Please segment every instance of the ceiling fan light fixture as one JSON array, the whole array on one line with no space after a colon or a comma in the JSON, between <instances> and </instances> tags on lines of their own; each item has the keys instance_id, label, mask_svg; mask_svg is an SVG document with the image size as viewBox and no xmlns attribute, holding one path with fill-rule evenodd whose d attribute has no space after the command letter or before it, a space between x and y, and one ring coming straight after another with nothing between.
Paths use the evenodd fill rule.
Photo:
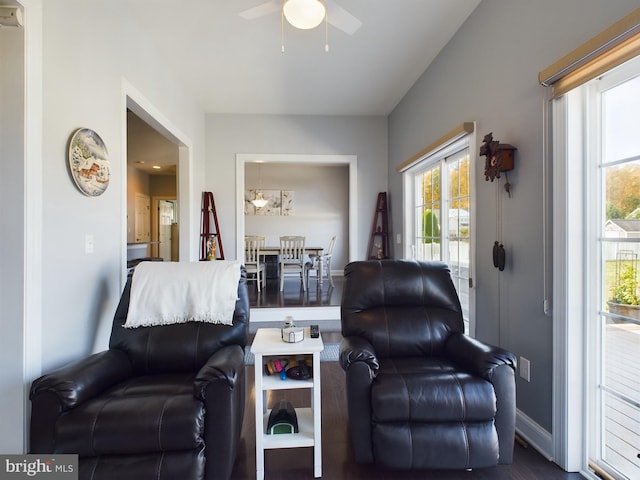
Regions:
<instances>
[{"instance_id":1,"label":"ceiling fan light fixture","mask_svg":"<svg viewBox=\"0 0 640 480\"><path fill-rule=\"evenodd\" d=\"M287 0L283 7L283 14L289 23L296 28L301 29L312 29L318 26L323 20L326 14L326 10L323 4L318 0Z\"/></svg>"},{"instance_id":2,"label":"ceiling fan light fixture","mask_svg":"<svg viewBox=\"0 0 640 480\"><path fill-rule=\"evenodd\" d=\"M263 208L268 202L268 200L264 198L262 192L258 190L255 197L251 202L255 207L259 208Z\"/></svg>"}]
</instances>

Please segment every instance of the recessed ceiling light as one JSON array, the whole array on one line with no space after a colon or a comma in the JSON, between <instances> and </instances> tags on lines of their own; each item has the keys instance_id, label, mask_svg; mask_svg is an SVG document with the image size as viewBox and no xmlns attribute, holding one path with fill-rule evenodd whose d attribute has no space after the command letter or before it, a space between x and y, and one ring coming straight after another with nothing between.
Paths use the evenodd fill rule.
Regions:
<instances>
[{"instance_id":1,"label":"recessed ceiling light","mask_svg":"<svg viewBox=\"0 0 640 480\"><path fill-rule=\"evenodd\" d=\"M153 166L152 168L157 170L161 169L161 166L157 165L153 165Z\"/></svg>"}]
</instances>

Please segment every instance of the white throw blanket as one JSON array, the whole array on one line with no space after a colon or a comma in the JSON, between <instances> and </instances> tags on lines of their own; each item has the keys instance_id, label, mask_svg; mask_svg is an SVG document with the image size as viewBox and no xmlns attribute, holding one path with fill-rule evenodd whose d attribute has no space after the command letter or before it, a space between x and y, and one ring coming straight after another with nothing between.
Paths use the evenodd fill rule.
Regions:
<instances>
[{"instance_id":1,"label":"white throw blanket","mask_svg":"<svg viewBox=\"0 0 640 480\"><path fill-rule=\"evenodd\" d=\"M129 308L125 328L145 326L165 325L193 321L232 325L240 273L240 261L231 261L217 260L204 262L143 262L136 266L132 280Z\"/></svg>"}]
</instances>

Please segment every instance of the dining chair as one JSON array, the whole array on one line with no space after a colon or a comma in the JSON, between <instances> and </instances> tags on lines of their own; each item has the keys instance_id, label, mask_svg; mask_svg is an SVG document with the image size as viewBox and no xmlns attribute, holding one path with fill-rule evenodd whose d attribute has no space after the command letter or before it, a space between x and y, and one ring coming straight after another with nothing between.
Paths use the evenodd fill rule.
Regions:
<instances>
[{"instance_id":1,"label":"dining chair","mask_svg":"<svg viewBox=\"0 0 640 480\"><path fill-rule=\"evenodd\" d=\"M306 284L304 275L305 265L305 236L280 236L280 291L284 291L284 279L285 275L290 275L295 274L299 275L303 290L306 291Z\"/></svg>"},{"instance_id":2,"label":"dining chair","mask_svg":"<svg viewBox=\"0 0 640 480\"><path fill-rule=\"evenodd\" d=\"M331 264L332 254L336 241L336 236L334 235L331 239L327 251L321 255L317 256L315 255L311 256L305 266L305 275L307 287L309 282L309 270L316 270L317 280L317 285L322 286L324 276L326 275L327 278L331 287L335 286L334 285L331 274Z\"/></svg>"},{"instance_id":3,"label":"dining chair","mask_svg":"<svg viewBox=\"0 0 640 480\"><path fill-rule=\"evenodd\" d=\"M261 287L266 287L266 266L261 257L260 249L264 247L265 243L265 236L245 236L245 258L244 262L248 277L247 281L256 280L257 292L261 293Z\"/></svg>"}]
</instances>

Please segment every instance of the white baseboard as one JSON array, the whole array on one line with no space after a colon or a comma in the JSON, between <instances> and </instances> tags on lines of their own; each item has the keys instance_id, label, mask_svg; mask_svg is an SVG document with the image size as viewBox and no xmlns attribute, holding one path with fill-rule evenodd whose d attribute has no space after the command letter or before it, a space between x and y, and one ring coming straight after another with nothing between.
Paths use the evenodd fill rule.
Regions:
<instances>
[{"instance_id":1,"label":"white baseboard","mask_svg":"<svg viewBox=\"0 0 640 480\"><path fill-rule=\"evenodd\" d=\"M257 308L251 309L250 316L251 323L266 322L282 322L286 316L292 316L295 321L314 321L318 322L334 320L340 320L340 306L324 306L322 307L308 307L264 308Z\"/></svg>"},{"instance_id":2,"label":"white baseboard","mask_svg":"<svg viewBox=\"0 0 640 480\"><path fill-rule=\"evenodd\" d=\"M521 438L534 448L549 461L553 461L553 441L552 434L538 424L524 413L517 409L516 412L516 431Z\"/></svg>"}]
</instances>

